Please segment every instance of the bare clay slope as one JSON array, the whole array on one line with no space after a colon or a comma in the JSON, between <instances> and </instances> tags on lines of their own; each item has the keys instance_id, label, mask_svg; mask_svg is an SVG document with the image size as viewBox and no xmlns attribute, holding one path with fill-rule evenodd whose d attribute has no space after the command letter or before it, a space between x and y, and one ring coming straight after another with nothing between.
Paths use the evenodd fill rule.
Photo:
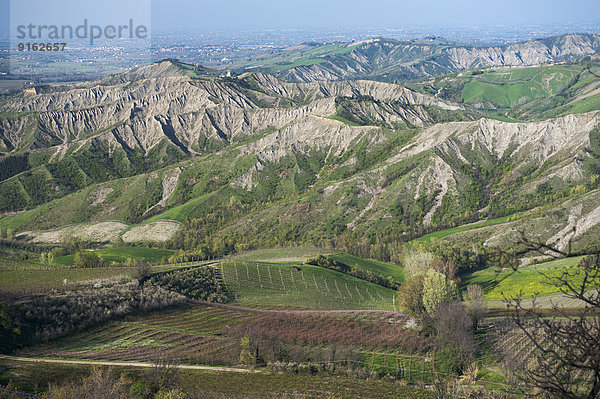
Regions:
<instances>
[{"instance_id":1,"label":"bare clay slope","mask_svg":"<svg viewBox=\"0 0 600 399\"><path fill-rule=\"evenodd\" d=\"M325 48L332 45L324 45L322 53L315 57L314 52L287 55L273 64L270 60L261 60L251 64L249 70L261 70L293 82L306 82L360 79L370 79L391 82L423 79L478 68L510 66L529 66L560 62L580 61L583 57L599 54L600 49L600 37L596 35L569 34L556 37L532 40L503 46L482 47L465 45L451 42L438 38L429 38L406 41L383 39L374 39L352 43L338 43L333 51L328 52Z\"/></svg>"},{"instance_id":2,"label":"bare clay slope","mask_svg":"<svg viewBox=\"0 0 600 399\"><path fill-rule=\"evenodd\" d=\"M377 234L406 239L446 227L534 210L549 204L556 208L556 221L540 230L548 240L581 219L587 234L595 234L593 195L598 186L600 148L599 115L595 112L526 123L510 123L484 118L473 120L475 115L457 106L393 84L365 81L287 83L262 73L238 78L208 78L194 68L166 61L110 79L26 97L17 97L3 105L5 111L20 112L2 116L0 122L8 154L0 157L13 171L0 184L2 211L27 211L0 219L0 225L19 231L44 230L77 223L111 221L133 224L146 221L175 220L202 233L189 233L187 246L193 246L196 239L235 237L261 245L301 241L316 242L346 234L360 237ZM582 204L581 212L570 216L564 213L569 200ZM533 216L522 219L544 223ZM57 110L58 104L73 110Z\"/></svg>"},{"instance_id":3,"label":"bare clay slope","mask_svg":"<svg viewBox=\"0 0 600 399\"><path fill-rule=\"evenodd\" d=\"M258 74L242 78L208 77L188 66L171 61L165 61L100 81L44 90L38 94L16 96L1 106L0 127L0 167L0 191L7 200L0 202L0 211L16 211L42 204L93 184L117 178L129 177L228 147L292 125L312 117L328 118L336 114L341 103L348 99L359 98L372 104L368 111L382 125L407 125L422 126L434 123L443 112L457 107L395 85L364 81L310 84L288 84L266 75ZM369 119L360 124L372 124Z\"/></svg>"}]
</instances>

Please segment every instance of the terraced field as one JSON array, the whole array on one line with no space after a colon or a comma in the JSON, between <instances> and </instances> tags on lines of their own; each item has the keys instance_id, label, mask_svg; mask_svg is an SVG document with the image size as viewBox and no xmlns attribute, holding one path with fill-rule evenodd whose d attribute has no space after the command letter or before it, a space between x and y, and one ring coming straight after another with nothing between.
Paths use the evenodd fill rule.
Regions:
<instances>
[{"instance_id":1,"label":"terraced field","mask_svg":"<svg viewBox=\"0 0 600 399\"><path fill-rule=\"evenodd\" d=\"M289 351L296 351L295 356L310 356L313 361L335 361L366 362L370 367L393 368L387 359L397 358L401 373L403 360L417 362L399 353L408 350L419 353L428 350L429 342L416 331L404 329L405 317L397 313L348 311L344 312L264 311L247 309L224 305L196 305L191 309L171 311L136 317L113 323L42 346L22 351L21 355L80 359L134 361L157 361L166 359L187 364L226 365L233 366L239 364L240 342L241 337L251 337L255 345L261 345L261 351L267 361L277 360L277 351L284 347ZM365 360L368 353L385 354L385 362L377 356L375 360ZM362 349L366 355L357 357L345 348ZM334 345L337 349L339 359L331 357L330 345ZM418 354L415 359L424 359Z\"/></svg>"},{"instance_id":2,"label":"terraced field","mask_svg":"<svg viewBox=\"0 0 600 399\"><path fill-rule=\"evenodd\" d=\"M283 398L296 397L300 391L303 398L371 398L375 396L382 399L397 399L404 398L417 399L434 398L433 392L414 386L404 386L389 380L367 379L360 380L352 377L287 373L251 373L247 374L215 371L199 371L183 370L181 374L183 385L186 389L202 392L207 398L224 398L273 397ZM89 374L89 367L79 365L42 364L7 361L8 370L0 374L0 384L7 384L11 382L20 390L28 392L39 392L40 387L45 387L52 383L72 380ZM123 372L128 378L135 380L144 375L144 370L127 367L114 367L115 372Z\"/></svg>"},{"instance_id":3,"label":"terraced field","mask_svg":"<svg viewBox=\"0 0 600 399\"><path fill-rule=\"evenodd\" d=\"M394 299L395 291L334 271L310 265L239 261L221 263L220 268L225 284L232 293L236 303L248 307L270 309L363 309L394 310Z\"/></svg>"},{"instance_id":4,"label":"terraced field","mask_svg":"<svg viewBox=\"0 0 600 399\"><path fill-rule=\"evenodd\" d=\"M42 293L52 290L60 290L71 289L77 284L107 279L116 280L124 278L129 279L137 269L130 267L74 268L61 267L51 268L31 263L22 262L16 263L11 261L7 262L0 260L0 293L4 295L22 295ZM152 266L153 272L161 272L189 266L197 263L187 264L168 264Z\"/></svg>"},{"instance_id":5,"label":"terraced field","mask_svg":"<svg viewBox=\"0 0 600 399\"><path fill-rule=\"evenodd\" d=\"M531 341L525 332L520 329L510 329L505 331L497 337L495 343L498 353L509 353L520 361L525 361L530 360L534 362L539 353L535 353L539 350ZM568 374L569 382L579 387L583 397L587 397L586 389L589 390L594 380L594 376L592 371L581 368L576 372ZM540 340L539 342L542 347L548 348L551 344L551 340ZM558 350L565 347L563 343ZM552 349L557 351L557 347Z\"/></svg>"},{"instance_id":6,"label":"terraced field","mask_svg":"<svg viewBox=\"0 0 600 399\"><path fill-rule=\"evenodd\" d=\"M185 363L200 364L215 364L215 359L221 360L218 364L230 364L235 358L232 351L231 356L226 355L227 349L232 343L224 343L216 337L222 333L226 325L232 325L244 318L244 313L208 307L200 307L189 311L167 312L110 324L82 334L77 335L36 351L36 355L59 357L107 360L140 361L157 361L167 359Z\"/></svg>"},{"instance_id":7,"label":"terraced field","mask_svg":"<svg viewBox=\"0 0 600 399\"><path fill-rule=\"evenodd\" d=\"M297 247L295 248L281 248L263 249L255 250L236 255L230 257L231 260L235 260L271 262L304 262L320 254L326 255L335 252L330 250L313 247Z\"/></svg>"}]
</instances>

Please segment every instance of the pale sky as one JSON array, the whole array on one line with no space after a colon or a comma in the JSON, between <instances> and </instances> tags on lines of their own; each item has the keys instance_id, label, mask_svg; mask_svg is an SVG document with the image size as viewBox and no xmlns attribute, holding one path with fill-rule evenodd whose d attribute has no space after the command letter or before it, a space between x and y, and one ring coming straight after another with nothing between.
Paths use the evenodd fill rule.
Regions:
<instances>
[{"instance_id":1,"label":"pale sky","mask_svg":"<svg viewBox=\"0 0 600 399\"><path fill-rule=\"evenodd\" d=\"M78 18L82 14L81 7L90 8L84 13L98 18L115 19L138 13L146 14L151 7L153 29L159 30L172 29L202 31L229 29L306 29L384 27L392 28L410 25L441 26L530 25L545 25L593 23L600 24L600 0L503 0L499 1L473 0L454 1L446 0L372 0L368 1L352 0L303 0L299 1L271 0L108 0L101 1L81 0L14 0L21 10L26 10L31 19L49 19L53 14L65 19ZM0 25L6 30L8 21L7 14L9 0L0 0ZM51 5L50 11L35 4Z\"/></svg>"},{"instance_id":2,"label":"pale sky","mask_svg":"<svg viewBox=\"0 0 600 399\"><path fill-rule=\"evenodd\" d=\"M477 0L454 1L450 0L372 0L368 1L352 0L308 0L296 1L274 0L153 0L153 25L159 29L178 27L203 30L226 28L259 29L314 28L337 27L341 28L378 26L393 27L405 25L440 25L451 26L464 25L509 24L513 25L526 24L554 25L564 23L600 23L600 0L503 0L499 1Z\"/></svg>"}]
</instances>

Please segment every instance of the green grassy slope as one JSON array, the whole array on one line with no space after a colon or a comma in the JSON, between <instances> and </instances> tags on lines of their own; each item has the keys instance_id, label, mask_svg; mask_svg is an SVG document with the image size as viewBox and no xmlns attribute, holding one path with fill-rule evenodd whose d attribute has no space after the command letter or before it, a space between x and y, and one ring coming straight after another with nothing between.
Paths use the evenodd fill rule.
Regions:
<instances>
[{"instance_id":1,"label":"green grassy slope","mask_svg":"<svg viewBox=\"0 0 600 399\"><path fill-rule=\"evenodd\" d=\"M462 285L465 287L470 284L476 284L481 285L484 291L486 299L491 300L501 300L505 297L510 298L514 298L522 294L524 298L528 298L536 296L545 296L559 294L562 292L547 278L557 277L561 276L565 271L572 273L576 271L576 267L583 257L577 257L575 258L563 259L529 266L521 268L517 271L511 271L499 272L494 269L487 269L462 277ZM582 282L582 275L576 275L572 277L572 283L576 285Z\"/></svg>"},{"instance_id":2,"label":"green grassy slope","mask_svg":"<svg viewBox=\"0 0 600 399\"><path fill-rule=\"evenodd\" d=\"M433 239L442 239L456 233L467 231L483 227L495 225L505 223L515 219L515 215L512 215L499 218L491 219L481 222L464 225L438 231L425 235L414 240L416 242L427 242Z\"/></svg>"},{"instance_id":3,"label":"green grassy slope","mask_svg":"<svg viewBox=\"0 0 600 399\"><path fill-rule=\"evenodd\" d=\"M160 214L154 216L148 219L148 221L165 220L175 220L180 222L184 222L189 219L195 214L199 213L198 211L204 202L209 199L214 193L208 193L197 197L193 198L184 204L176 206Z\"/></svg>"},{"instance_id":4,"label":"green grassy slope","mask_svg":"<svg viewBox=\"0 0 600 399\"><path fill-rule=\"evenodd\" d=\"M328 254L335 251L320 248L305 246L300 247L285 247L266 249L262 249L245 252L237 255L231 256L229 260L237 260L281 263L290 262L296 263L303 262L320 254Z\"/></svg>"},{"instance_id":5,"label":"green grassy slope","mask_svg":"<svg viewBox=\"0 0 600 399\"><path fill-rule=\"evenodd\" d=\"M356 46L355 44L337 43L324 44L326 45L308 46L304 47L298 50L291 50L273 57L271 57L253 62L245 67L248 70L259 68L261 72L272 74L280 74L298 66L308 66L325 62L327 56L346 54L352 51Z\"/></svg>"},{"instance_id":6,"label":"green grassy slope","mask_svg":"<svg viewBox=\"0 0 600 399\"><path fill-rule=\"evenodd\" d=\"M0 259L0 293L7 295L21 295L43 293L53 290L64 290L74 288L74 284L106 279L111 280L123 278L128 279L135 273L136 269L133 267L126 267L80 268L75 268L59 267L55 269L33 265L28 265L24 267L19 267L16 271L12 264L6 265ZM170 270L177 268L177 266L167 265L161 265L152 267L153 272L158 272Z\"/></svg>"},{"instance_id":7,"label":"green grassy slope","mask_svg":"<svg viewBox=\"0 0 600 399\"><path fill-rule=\"evenodd\" d=\"M161 261L163 258L171 256L174 252L173 250L169 250L153 248L137 247L114 247L110 248L104 248L92 251L94 253L101 257L105 262L124 262L128 259L135 259L153 263ZM55 258L55 263L60 265L71 266L74 264L74 259L75 255L72 254Z\"/></svg>"},{"instance_id":8,"label":"green grassy slope","mask_svg":"<svg viewBox=\"0 0 600 399\"><path fill-rule=\"evenodd\" d=\"M154 216L144 213L159 201L162 195L162 174L170 173L174 167L169 167L154 173L144 173L133 177L121 178L83 188L73 193L19 213L0 219L0 227L12 230L45 230L69 224L74 224L88 221L109 220L119 221L131 224L136 224L144 220L176 220L182 222L194 217L199 217L214 204L205 205L205 199L217 196L217 200L229 199L230 189L228 183L246 172L256 161L254 156L239 157L230 153L217 153L204 157L180 163L175 166L186 168L183 176L167 205L167 210ZM188 186L185 182L187 175L198 182L193 186ZM95 201L99 192L108 192L102 202Z\"/></svg>"},{"instance_id":9,"label":"green grassy slope","mask_svg":"<svg viewBox=\"0 0 600 399\"><path fill-rule=\"evenodd\" d=\"M391 276L396 282L400 283L404 281L405 276L402 268L396 265L375 260L364 259L343 253L329 255L328 257L336 261L355 268L373 272L375 274L385 278Z\"/></svg>"},{"instance_id":10,"label":"green grassy slope","mask_svg":"<svg viewBox=\"0 0 600 399\"><path fill-rule=\"evenodd\" d=\"M319 309L365 309L394 310L393 303L394 291L338 272L310 265L266 263L260 262L237 261L224 263L219 266L226 285L233 294L236 303L247 307L266 308Z\"/></svg>"},{"instance_id":11,"label":"green grassy slope","mask_svg":"<svg viewBox=\"0 0 600 399\"><path fill-rule=\"evenodd\" d=\"M462 94L462 100L466 103L488 102L498 107L509 108L529 102L538 98L555 95L567 87L569 83L581 69L573 66L557 65L537 68L502 69L482 73L484 74L472 76L469 82L465 84Z\"/></svg>"},{"instance_id":12,"label":"green grassy slope","mask_svg":"<svg viewBox=\"0 0 600 399\"><path fill-rule=\"evenodd\" d=\"M584 63L581 64L561 64L537 67L489 69L470 71L438 78L433 82L410 85L411 88L446 99L461 103L480 111L486 116L511 121L535 119L540 120L572 113L584 113L600 109L600 94L594 94L599 79L587 71Z\"/></svg>"}]
</instances>

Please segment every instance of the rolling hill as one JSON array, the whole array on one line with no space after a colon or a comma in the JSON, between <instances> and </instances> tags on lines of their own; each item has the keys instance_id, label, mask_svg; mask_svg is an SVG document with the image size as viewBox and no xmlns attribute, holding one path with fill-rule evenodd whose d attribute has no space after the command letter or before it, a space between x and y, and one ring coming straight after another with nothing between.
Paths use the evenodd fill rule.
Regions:
<instances>
[{"instance_id":1,"label":"rolling hill","mask_svg":"<svg viewBox=\"0 0 600 399\"><path fill-rule=\"evenodd\" d=\"M550 279L563 276L576 286L598 287L597 275L585 280L594 259L573 251L600 250L600 79L588 66L600 50L599 36L569 35L497 47L471 47L434 38L405 42L378 39L349 44L304 44L250 64L231 74L169 59L100 80L44 87L7 97L0 103L0 353L0 385L36 393L95 364L123 367L120 382L133 397L181 397L194 386L202 397L258 396L363 397L442 397L454 385L473 398L488 388L517 397L530 390L527 384L515 385L511 361L528 360L536 348L499 316L511 313L499 300L521 294L530 308L539 294L542 314L559 315L555 300L574 314L582 311L583 299L570 298ZM506 252L521 248L521 236L569 253L555 261L532 251L513 258ZM577 373L578 392L586 388L588 373ZM496 344L515 350L506 363ZM486 305L496 306L488 319ZM587 312L579 325L586 328Z\"/></svg>"},{"instance_id":2,"label":"rolling hill","mask_svg":"<svg viewBox=\"0 0 600 399\"><path fill-rule=\"evenodd\" d=\"M234 247L246 248L352 239L387 242L407 241L424 234L489 219L499 223L482 223L480 229L459 229L443 236L455 240L476 234L480 242L503 244L510 235L505 228L530 230L538 239L564 243L570 225L578 226L573 239L583 246L594 243L597 220L599 121L598 79L581 64L471 71L405 87L389 83L360 81L289 83L259 72L230 78L170 59L103 80L42 90L39 94L16 95L1 105L0 132L3 142L0 210L5 213L0 228L35 242L59 242L63 236L80 234L95 242L167 241L172 248L205 248L228 252ZM551 211L553 223L539 216ZM505 219L518 212L518 220Z\"/></svg>"},{"instance_id":3,"label":"rolling hill","mask_svg":"<svg viewBox=\"0 0 600 399\"><path fill-rule=\"evenodd\" d=\"M600 37L593 35L571 34L555 37L533 40L501 46L483 47L472 46L448 41L437 37L432 37L407 41L400 41L381 38L351 43L334 43L322 45L310 44L282 51L278 54L270 54L266 59L259 59L238 68L239 72L252 71L259 71L271 74L290 82L308 82L359 79L369 79L390 82L402 82L418 80L479 68L510 66L530 66L560 62L568 62L577 61L586 56L597 55L600 48Z\"/></svg>"}]
</instances>

